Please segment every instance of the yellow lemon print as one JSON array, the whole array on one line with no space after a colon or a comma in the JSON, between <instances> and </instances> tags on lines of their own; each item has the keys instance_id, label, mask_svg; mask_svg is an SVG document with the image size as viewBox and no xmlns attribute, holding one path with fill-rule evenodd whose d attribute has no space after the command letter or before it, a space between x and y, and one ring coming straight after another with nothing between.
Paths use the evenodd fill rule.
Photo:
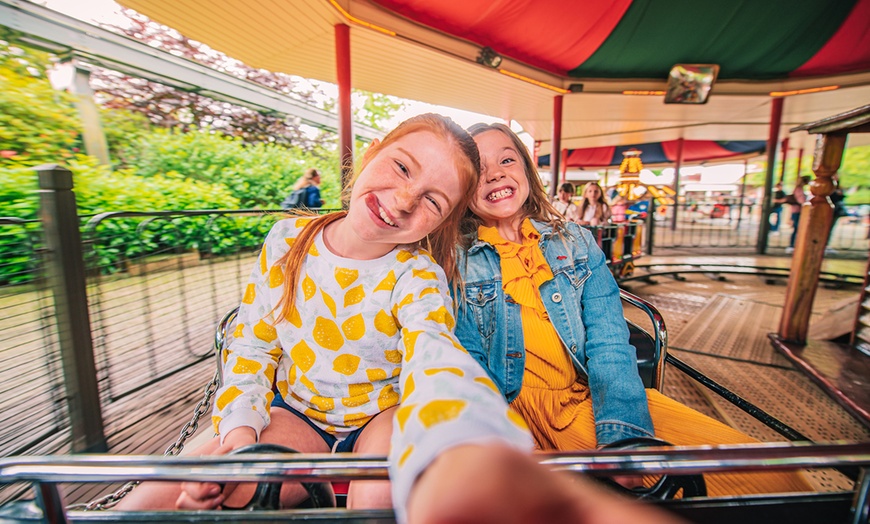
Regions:
<instances>
[{"instance_id":1,"label":"yellow lemon print","mask_svg":"<svg viewBox=\"0 0 870 524\"><path fill-rule=\"evenodd\" d=\"M501 393L500 392L494 382L490 378L486 377L476 377L473 381L483 385L491 389L497 393Z\"/></svg>"},{"instance_id":2,"label":"yellow lemon print","mask_svg":"<svg viewBox=\"0 0 870 524\"><path fill-rule=\"evenodd\" d=\"M333 298L328 294L321 289L321 294L324 303L329 309L334 319L336 316L336 304Z\"/></svg>"},{"instance_id":3,"label":"yellow lemon print","mask_svg":"<svg viewBox=\"0 0 870 524\"><path fill-rule=\"evenodd\" d=\"M256 337L264 342L271 343L277 339L277 334L276 329L272 326L268 324L261 319L257 323L253 328L253 332Z\"/></svg>"},{"instance_id":4,"label":"yellow lemon print","mask_svg":"<svg viewBox=\"0 0 870 524\"><path fill-rule=\"evenodd\" d=\"M395 416L400 428L400 431L404 432L406 423L413 411L417 404L403 404L395 411Z\"/></svg>"},{"instance_id":5,"label":"yellow lemon print","mask_svg":"<svg viewBox=\"0 0 870 524\"><path fill-rule=\"evenodd\" d=\"M297 218L294 223L294 227L298 229L305 227L305 226L313 220L313 218L309 218L308 217L304 218Z\"/></svg>"},{"instance_id":6,"label":"yellow lemon print","mask_svg":"<svg viewBox=\"0 0 870 524\"><path fill-rule=\"evenodd\" d=\"M351 375L357 371L360 361L360 357L350 354L343 354L336 357L333 363L333 369L337 372L346 375Z\"/></svg>"},{"instance_id":7,"label":"yellow lemon print","mask_svg":"<svg viewBox=\"0 0 870 524\"><path fill-rule=\"evenodd\" d=\"M288 382L285 380L279 380L276 384L278 391L284 399L288 396L288 388L289 390Z\"/></svg>"},{"instance_id":8,"label":"yellow lemon print","mask_svg":"<svg viewBox=\"0 0 870 524\"><path fill-rule=\"evenodd\" d=\"M386 277L374 288L374 292L381 291L389 291L391 292L394 288L397 282L394 270L390 270Z\"/></svg>"},{"instance_id":9,"label":"yellow lemon print","mask_svg":"<svg viewBox=\"0 0 870 524\"><path fill-rule=\"evenodd\" d=\"M252 282L246 285L244 294L242 299L242 303L248 304L252 304L256 296L255 286Z\"/></svg>"},{"instance_id":10,"label":"yellow lemon print","mask_svg":"<svg viewBox=\"0 0 870 524\"><path fill-rule=\"evenodd\" d=\"M398 461L398 467L402 467L412 453L414 449L414 445L409 445L402 453Z\"/></svg>"},{"instance_id":11,"label":"yellow lemon print","mask_svg":"<svg viewBox=\"0 0 870 524\"><path fill-rule=\"evenodd\" d=\"M439 335L450 340L451 344L458 350L464 353L469 353L457 340L447 333L441 332Z\"/></svg>"},{"instance_id":12,"label":"yellow lemon print","mask_svg":"<svg viewBox=\"0 0 870 524\"><path fill-rule=\"evenodd\" d=\"M415 388L415 382L413 377L413 373L410 373L407 378L402 389L402 395L401 402L404 403L407 398L414 392Z\"/></svg>"},{"instance_id":13,"label":"yellow lemon print","mask_svg":"<svg viewBox=\"0 0 870 524\"><path fill-rule=\"evenodd\" d=\"M509 408L508 407L507 413L508 419L517 426L524 430L528 431L528 427L521 415Z\"/></svg>"},{"instance_id":14,"label":"yellow lemon print","mask_svg":"<svg viewBox=\"0 0 870 524\"><path fill-rule=\"evenodd\" d=\"M224 410L227 405L237 398L242 394L241 390L235 386L230 386L223 392L220 395L216 401L216 405L218 408L218 410Z\"/></svg>"},{"instance_id":15,"label":"yellow lemon print","mask_svg":"<svg viewBox=\"0 0 870 524\"><path fill-rule=\"evenodd\" d=\"M385 380L387 378L387 374L384 369L376 368L366 369L367 378L371 381L374 382L381 380Z\"/></svg>"},{"instance_id":16,"label":"yellow lemon print","mask_svg":"<svg viewBox=\"0 0 870 524\"><path fill-rule=\"evenodd\" d=\"M389 337L393 337L397 331L397 326L395 320L392 316L382 309L375 316L374 323L375 329Z\"/></svg>"},{"instance_id":17,"label":"yellow lemon print","mask_svg":"<svg viewBox=\"0 0 870 524\"><path fill-rule=\"evenodd\" d=\"M431 253L424 249L420 249L418 253L418 256L422 256L426 258L434 264L437 264L437 262L431 254Z\"/></svg>"},{"instance_id":18,"label":"yellow lemon print","mask_svg":"<svg viewBox=\"0 0 870 524\"><path fill-rule=\"evenodd\" d=\"M342 330L347 340L360 340L365 334L365 322L362 314L358 314L351 317L342 323Z\"/></svg>"},{"instance_id":19,"label":"yellow lemon print","mask_svg":"<svg viewBox=\"0 0 870 524\"><path fill-rule=\"evenodd\" d=\"M272 364L268 364L266 368L266 377L269 383L273 383L274 382L276 367Z\"/></svg>"},{"instance_id":20,"label":"yellow lemon print","mask_svg":"<svg viewBox=\"0 0 870 524\"><path fill-rule=\"evenodd\" d=\"M311 380L310 380L305 376L303 375L299 377L299 382L305 386L308 390L316 394L320 394L317 389ZM297 395L292 395L295 397Z\"/></svg>"},{"instance_id":21,"label":"yellow lemon print","mask_svg":"<svg viewBox=\"0 0 870 524\"><path fill-rule=\"evenodd\" d=\"M285 319L292 325L297 328L301 328L302 322L300 314L298 310L294 305L290 311L286 316L285 314Z\"/></svg>"},{"instance_id":22,"label":"yellow lemon print","mask_svg":"<svg viewBox=\"0 0 870 524\"><path fill-rule=\"evenodd\" d=\"M388 385L382 389L379 395L378 401L378 405L381 411L383 411L389 408L398 404L399 398L399 394L395 390L392 385Z\"/></svg>"},{"instance_id":23,"label":"yellow lemon print","mask_svg":"<svg viewBox=\"0 0 870 524\"><path fill-rule=\"evenodd\" d=\"M400 351L396 350L387 350L383 352L387 361L398 365L401 361L402 356Z\"/></svg>"},{"instance_id":24,"label":"yellow lemon print","mask_svg":"<svg viewBox=\"0 0 870 524\"><path fill-rule=\"evenodd\" d=\"M467 402L463 400L433 400L420 409L418 416L424 427L428 429L435 425L456 419L466 407Z\"/></svg>"},{"instance_id":25,"label":"yellow lemon print","mask_svg":"<svg viewBox=\"0 0 870 524\"><path fill-rule=\"evenodd\" d=\"M349 384L348 388L350 396L366 395L374 390L374 386L370 383L357 383L353 384Z\"/></svg>"},{"instance_id":26,"label":"yellow lemon print","mask_svg":"<svg viewBox=\"0 0 870 524\"><path fill-rule=\"evenodd\" d=\"M294 363L304 372L308 372L314 364L316 360L316 357L314 352L303 339L290 350L290 356Z\"/></svg>"},{"instance_id":27,"label":"yellow lemon print","mask_svg":"<svg viewBox=\"0 0 870 524\"><path fill-rule=\"evenodd\" d=\"M344 398L343 397L341 401L344 406L349 407L357 407L365 404L369 401L369 397L366 395L360 395L358 396L352 396Z\"/></svg>"},{"instance_id":28,"label":"yellow lemon print","mask_svg":"<svg viewBox=\"0 0 870 524\"><path fill-rule=\"evenodd\" d=\"M319 252L315 244L312 242L307 253L311 256L315 257L319 256Z\"/></svg>"},{"instance_id":29,"label":"yellow lemon print","mask_svg":"<svg viewBox=\"0 0 870 524\"><path fill-rule=\"evenodd\" d=\"M239 338L243 337L243 334L245 325L241 323L237 324L235 329L233 333L233 337L235 338Z\"/></svg>"},{"instance_id":30,"label":"yellow lemon print","mask_svg":"<svg viewBox=\"0 0 870 524\"><path fill-rule=\"evenodd\" d=\"M423 371L427 376L431 376L439 373L446 372L452 373L460 377L464 377L464 373L461 369L454 367L446 367L442 368L430 368Z\"/></svg>"},{"instance_id":31,"label":"yellow lemon print","mask_svg":"<svg viewBox=\"0 0 870 524\"><path fill-rule=\"evenodd\" d=\"M418 297L421 298L429 294L440 294L440 290L438 288L434 287L427 287L429 288L425 288L419 293Z\"/></svg>"},{"instance_id":32,"label":"yellow lemon print","mask_svg":"<svg viewBox=\"0 0 870 524\"><path fill-rule=\"evenodd\" d=\"M362 302L365 297L365 292L362 285L360 285L353 288L346 292L344 299L344 307L348 307L355 304Z\"/></svg>"},{"instance_id":33,"label":"yellow lemon print","mask_svg":"<svg viewBox=\"0 0 870 524\"><path fill-rule=\"evenodd\" d=\"M273 360L277 362L277 361L283 354L283 349L280 347L273 347L267 351L267 353Z\"/></svg>"},{"instance_id":34,"label":"yellow lemon print","mask_svg":"<svg viewBox=\"0 0 870 524\"><path fill-rule=\"evenodd\" d=\"M371 416L364 413L349 413L344 416L344 426L362 426L372 418Z\"/></svg>"},{"instance_id":35,"label":"yellow lemon print","mask_svg":"<svg viewBox=\"0 0 870 524\"><path fill-rule=\"evenodd\" d=\"M259 258L259 262L260 270L261 274L266 274L268 268L267 263L266 246L265 243L261 250Z\"/></svg>"},{"instance_id":36,"label":"yellow lemon print","mask_svg":"<svg viewBox=\"0 0 870 524\"><path fill-rule=\"evenodd\" d=\"M266 402L265 406L267 414L268 413L270 413L270 409L272 401L274 398L274 392L270 391L268 391L266 395Z\"/></svg>"},{"instance_id":37,"label":"yellow lemon print","mask_svg":"<svg viewBox=\"0 0 870 524\"><path fill-rule=\"evenodd\" d=\"M317 395L312 397L310 402L316 406L319 410L325 412L332 411L334 408L334 399Z\"/></svg>"},{"instance_id":38,"label":"yellow lemon print","mask_svg":"<svg viewBox=\"0 0 870 524\"><path fill-rule=\"evenodd\" d=\"M296 241L296 237L285 237L285 242L288 246L292 248Z\"/></svg>"},{"instance_id":39,"label":"yellow lemon print","mask_svg":"<svg viewBox=\"0 0 870 524\"><path fill-rule=\"evenodd\" d=\"M406 250L401 250L397 253L396 257L398 262L403 263L414 258L415 255L410 252Z\"/></svg>"},{"instance_id":40,"label":"yellow lemon print","mask_svg":"<svg viewBox=\"0 0 870 524\"><path fill-rule=\"evenodd\" d=\"M400 375L402 367L397 367L395 368L394 368L391 374L392 377L396 377Z\"/></svg>"},{"instance_id":41,"label":"yellow lemon print","mask_svg":"<svg viewBox=\"0 0 870 524\"><path fill-rule=\"evenodd\" d=\"M288 373L288 378L290 386L291 385L295 385L297 376L297 366L294 362L294 364L292 364ZM282 395L286 398L286 394L282 391Z\"/></svg>"},{"instance_id":42,"label":"yellow lemon print","mask_svg":"<svg viewBox=\"0 0 870 524\"><path fill-rule=\"evenodd\" d=\"M309 418L325 423L327 422L326 416L327 415L323 413L310 408L309 408L304 411L305 415Z\"/></svg>"},{"instance_id":43,"label":"yellow lemon print","mask_svg":"<svg viewBox=\"0 0 870 524\"><path fill-rule=\"evenodd\" d=\"M338 350L344 345L344 340L338 327L334 321L321 317L316 317L315 324L312 334L314 341L322 347L334 351Z\"/></svg>"},{"instance_id":44,"label":"yellow lemon print","mask_svg":"<svg viewBox=\"0 0 870 524\"><path fill-rule=\"evenodd\" d=\"M409 362L413 356L415 348L416 341L418 337L423 331L411 331L403 327L402 334L403 340L405 348L404 356L405 362Z\"/></svg>"},{"instance_id":45,"label":"yellow lemon print","mask_svg":"<svg viewBox=\"0 0 870 524\"><path fill-rule=\"evenodd\" d=\"M412 269L412 274L414 277L426 280L438 280L437 274L433 271Z\"/></svg>"},{"instance_id":46,"label":"yellow lemon print","mask_svg":"<svg viewBox=\"0 0 870 524\"><path fill-rule=\"evenodd\" d=\"M219 433L219 426L222 419L222 417L215 415L213 415L211 419L212 421L214 433Z\"/></svg>"},{"instance_id":47,"label":"yellow lemon print","mask_svg":"<svg viewBox=\"0 0 870 524\"><path fill-rule=\"evenodd\" d=\"M316 291L316 285L314 281L306 274L302 281L302 285L303 293L305 301L310 300L314 295Z\"/></svg>"},{"instance_id":48,"label":"yellow lemon print","mask_svg":"<svg viewBox=\"0 0 870 524\"><path fill-rule=\"evenodd\" d=\"M431 312L427 315L426 320L430 320L444 325L451 330L454 328L455 322L453 317L451 313L447 311L446 307L442 306L436 310Z\"/></svg>"},{"instance_id":49,"label":"yellow lemon print","mask_svg":"<svg viewBox=\"0 0 870 524\"><path fill-rule=\"evenodd\" d=\"M410 304L414 301L414 297L413 293L406 295L398 304L399 308L402 308Z\"/></svg>"},{"instance_id":50,"label":"yellow lemon print","mask_svg":"<svg viewBox=\"0 0 870 524\"><path fill-rule=\"evenodd\" d=\"M336 282L340 285L342 289L345 289L353 283L358 279L359 274L358 270L354 269L340 268L335 268L334 274Z\"/></svg>"},{"instance_id":51,"label":"yellow lemon print","mask_svg":"<svg viewBox=\"0 0 870 524\"><path fill-rule=\"evenodd\" d=\"M269 284L270 288L274 288L278 287L282 285L284 281L284 274L282 268L276 265L277 266L272 266L269 272Z\"/></svg>"}]
</instances>

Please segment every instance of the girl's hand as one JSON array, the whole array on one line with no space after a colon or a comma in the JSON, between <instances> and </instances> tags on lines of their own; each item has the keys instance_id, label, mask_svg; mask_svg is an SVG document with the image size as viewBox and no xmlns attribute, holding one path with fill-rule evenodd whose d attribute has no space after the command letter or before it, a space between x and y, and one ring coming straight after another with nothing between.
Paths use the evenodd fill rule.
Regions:
<instances>
[{"instance_id":1,"label":"girl's hand","mask_svg":"<svg viewBox=\"0 0 870 524\"><path fill-rule=\"evenodd\" d=\"M196 510L205 509L219 509L223 503L236 487L235 483L226 484L223 490L219 484L211 482L182 482L181 487L181 493L176 502L176 508ZM215 450L214 454L219 455L226 454L234 450L257 442L256 432L251 427L238 427L227 434L222 445Z\"/></svg>"}]
</instances>

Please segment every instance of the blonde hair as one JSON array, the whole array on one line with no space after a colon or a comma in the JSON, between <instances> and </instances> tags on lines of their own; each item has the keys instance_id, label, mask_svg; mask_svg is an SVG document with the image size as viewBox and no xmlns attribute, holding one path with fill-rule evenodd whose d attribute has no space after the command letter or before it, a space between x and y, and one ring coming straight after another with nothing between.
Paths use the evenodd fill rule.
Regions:
<instances>
[{"instance_id":1,"label":"blonde hair","mask_svg":"<svg viewBox=\"0 0 870 524\"><path fill-rule=\"evenodd\" d=\"M415 243L412 247L427 249L443 269L449 280L458 279L455 247L460 241L460 223L477 186L480 170L480 158L474 139L450 118L432 113L426 113L407 119L385 136L383 140L372 144L364 156L350 183L342 192L342 202L348 204L352 188L359 175L373 159L387 146L403 137L416 132L430 132L457 149L453 157L454 166L459 177L461 190L460 197L441 224L424 238ZM316 236L328 225L346 216L346 210L319 216L306 225L290 249L278 262L284 269L284 291L275 309L281 309L280 318L289 318L295 307L296 290L303 262Z\"/></svg>"},{"instance_id":2,"label":"blonde hair","mask_svg":"<svg viewBox=\"0 0 870 524\"><path fill-rule=\"evenodd\" d=\"M528 218L547 223L556 231L560 230L564 225L564 219L550 201L533 161L525 145L513 131L506 125L499 123L486 124L478 123L469 127L468 131L473 137L488 131L496 131L500 132L509 138L522 160L529 187L529 195L522 208L523 212L523 219ZM467 233L475 233L482 222L469 208L462 226L462 231L466 234L465 238L466 244L472 240Z\"/></svg>"},{"instance_id":3,"label":"blonde hair","mask_svg":"<svg viewBox=\"0 0 870 524\"><path fill-rule=\"evenodd\" d=\"M604 192L600 185L596 182L590 182L585 185L582 193L581 194L583 198L580 208L580 218L585 217L585 213L589 206L589 202L585 196L586 190L593 186L598 188L599 192L599 197L596 203L598 204L595 213L597 219L603 223L607 221L606 219L607 215L606 211L610 210L610 206L606 199Z\"/></svg>"}]
</instances>

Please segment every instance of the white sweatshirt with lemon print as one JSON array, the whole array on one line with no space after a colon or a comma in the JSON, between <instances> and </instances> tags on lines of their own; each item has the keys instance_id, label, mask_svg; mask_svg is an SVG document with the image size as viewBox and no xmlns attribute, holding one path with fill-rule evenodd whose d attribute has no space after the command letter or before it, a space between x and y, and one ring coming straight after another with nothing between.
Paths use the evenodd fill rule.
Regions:
<instances>
[{"instance_id":1,"label":"white sweatshirt with lemon print","mask_svg":"<svg viewBox=\"0 0 870 524\"><path fill-rule=\"evenodd\" d=\"M330 252L319 233L308 253L297 284L296 305L292 315L278 323L276 305L284 290L284 269L276 263L288 250L310 218L291 218L277 222L268 235L245 291L224 369L224 383L217 396L213 417L216 431L223 436L239 426L250 426L259 434L268 423L273 384L290 406L309 417L316 425L340 438L355 430L386 409L401 403L396 413L390 458L394 502L399 520L404 521L404 505L415 477L443 450L456 445L497 440L528 450L533 444L521 418L512 412L488 375L462 347L453 334L454 321L452 305L443 271L425 250L399 247L377 260L344 259Z\"/></svg>"}]
</instances>

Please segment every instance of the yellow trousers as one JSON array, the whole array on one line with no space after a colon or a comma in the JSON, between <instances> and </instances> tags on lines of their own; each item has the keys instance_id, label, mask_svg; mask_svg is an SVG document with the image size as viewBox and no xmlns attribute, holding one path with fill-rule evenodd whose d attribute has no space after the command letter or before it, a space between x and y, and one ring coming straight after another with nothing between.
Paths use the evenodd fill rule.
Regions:
<instances>
[{"instance_id":1,"label":"yellow trousers","mask_svg":"<svg viewBox=\"0 0 870 524\"><path fill-rule=\"evenodd\" d=\"M655 389L647 389L647 395L656 437L678 446L711 445L753 443L758 441L724 424L663 395ZM555 423L546 406L539 405L534 410L527 395L524 402L515 402L511 405L527 422L538 445L544 451L594 450L597 446L591 400L588 396L578 404L573 402L571 420L566 422L562 416L560 423ZM753 494L815 491L800 471L790 472L761 472L705 474L708 495L714 497Z\"/></svg>"}]
</instances>

